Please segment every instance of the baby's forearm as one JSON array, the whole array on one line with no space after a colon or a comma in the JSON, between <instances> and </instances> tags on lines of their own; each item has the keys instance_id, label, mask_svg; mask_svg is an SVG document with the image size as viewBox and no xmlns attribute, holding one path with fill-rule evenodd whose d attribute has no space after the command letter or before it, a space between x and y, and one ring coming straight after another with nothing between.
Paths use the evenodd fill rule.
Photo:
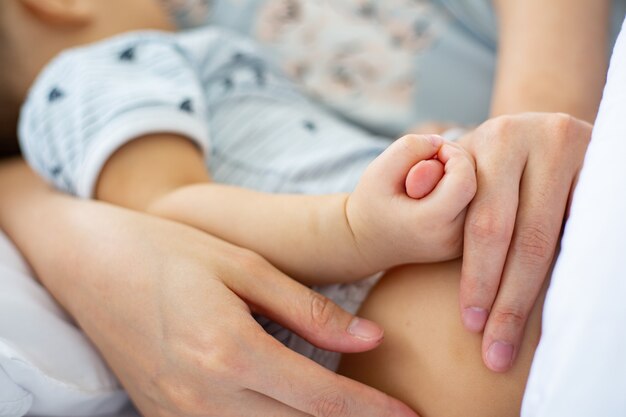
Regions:
<instances>
[{"instance_id":1,"label":"baby's forearm","mask_svg":"<svg viewBox=\"0 0 626 417\"><path fill-rule=\"evenodd\" d=\"M377 271L374 266L368 265L358 250L345 211L347 194L316 196L269 194L212 183L206 183L182 187L155 200L147 209L151 213L196 227L224 240L257 252L287 274L306 284L318 284L344 282L365 277Z\"/></svg>"},{"instance_id":2,"label":"baby's forearm","mask_svg":"<svg viewBox=\"0 0 626 417\"><path fill-rule=\"evenodd\" d=\"M109 202L185 223L237 245L257 252L286 273L306 284L340 282L361 278L378 271L365 264L354 242L345 212L346 195L313 196L260 193L245 189L211 183L201 153L189 140L169 135L160 135L134 140L117 152L107 163L98 181L97 198Z\"/></svg>"}]
</instances>

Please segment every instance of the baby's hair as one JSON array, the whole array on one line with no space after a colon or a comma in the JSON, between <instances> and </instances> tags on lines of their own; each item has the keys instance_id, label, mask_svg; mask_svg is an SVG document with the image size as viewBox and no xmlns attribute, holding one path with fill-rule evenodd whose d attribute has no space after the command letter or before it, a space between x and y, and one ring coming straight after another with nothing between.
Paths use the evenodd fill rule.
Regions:
<instances>
[{"instance_id":1,"label":"baby's hair","mask_svg":"<svg viewBox=\"0 0 626 417\"><path fill-rule=\"evenodd\" d=\"M14 101L8 89L10 71L12 70L11 61L9 52L8 37L5 31L4 21L2 17L4 13L5 0L0 0L0 64L0 103L0 157L11 155L18 152L17 139L17 123L19 112L19 107Z\"/></svg>"},{"instance_id":2,"label":"baby's hair","mask_svg":"<svg viewBox=\"0 0 626 417\"><path fill-rule=\"evenodd\" d=\"M0 63L3 63L0 66L0 75L3 81L6 77L7 67L9 63L7 60L8 56L8 37L6 31L6 24L4 16L6 15L6 4L5 0L0 0Z\"/></svg>"}]
</instances>

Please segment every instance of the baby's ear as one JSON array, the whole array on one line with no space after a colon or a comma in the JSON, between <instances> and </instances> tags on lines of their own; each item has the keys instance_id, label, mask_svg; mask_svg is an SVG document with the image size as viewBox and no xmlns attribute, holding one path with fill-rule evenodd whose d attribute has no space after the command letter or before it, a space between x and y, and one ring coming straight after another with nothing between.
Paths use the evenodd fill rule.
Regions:
<instances>
[{"instance_id":1,"label":"baby's ear","mask_svg":"<svg viewBox=\"0 0 626 417\"><path fill-rule=\"evenodd\" d=\"M88 2L83 0L19 0L21 6L29 12L32 16L46 24L64 26L70 25L73 26L81 26L90 23L93 17L93 11Z\"/></svg>"}]
</instances>

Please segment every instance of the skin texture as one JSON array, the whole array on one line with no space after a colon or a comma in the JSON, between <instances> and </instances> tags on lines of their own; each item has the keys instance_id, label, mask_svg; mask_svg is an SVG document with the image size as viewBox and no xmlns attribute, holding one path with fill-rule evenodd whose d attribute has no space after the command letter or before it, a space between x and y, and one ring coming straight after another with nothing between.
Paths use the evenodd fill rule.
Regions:
<instances>
[{"instance_id":1,"label":"skin texture","mask_svg":"<svg viewBox=\"0 0 626 417\"><path fill-rule=\"evenodd\" d=\"M458 295L461 264L459 260L441 264L403 267L389 272L374 289L358 314L376 321L385 328L385 339L379 348L366 353L344 355L339 373L364 382L404 401L423 417L510 417L519 416L521 401L531 362L540 334L541 311L545 291L542 292L530 316L524 339L515 365L506 373L494 373L485 368L480 359L481 335L466 332L458 316Z\"/></svg>"},{"instance_id":2,"label":"skin texture","mask_svg":"<svg viewBox=\"0 0 626 417\"><path fill-rule=\"evenodd\" d=\"M332 308L312 309L310 305L327 306L324 302L311 303L304 289L295 290L258 256L212 239L190 245L186 238L170 239L180 230L125 213L112 215L102 206L68 204L69 199L43 198L36 193L23 200L4 190L2 202L7 211L3 224L44 276L52 277L44 282L78 319L120 375L137 403L146 415L246 415L245 410L259 410L259 415L301 415L297 408L314 415L383 415L402 408L399 404L366 388L321 372L319 368L284 351L276 357L276 347L269 342L254 352L250 348L263 336L254 330L247 308L272 313L315 340L331 325L330 337L334 335L351 350L367 349L379 342L373 331L364 346L345 334L351 319ZM485 333L484 353L492 340L504 340L517 350L529 307L541 286L556 243L556 233L544 240L535 232L546 224L560 226L568 192L585 151L575 120L559 115L543 117L550 122L519 119L520 126L527 122L548 130L516 131L517 118L502 118L490 124L490 135L481 130L465 139L465 147L477 158L481 193L475 201L465 235L471 249L466 250L463 286L474 298L461 294L463 307L479 305L491 314ZM142 7L142 16L149 16L150 3L115 1L22 0L9 3L29 8L10 8L1 17L14 24L14 50L29 50L28 59L19 62L15 73L25 76L14 82L16 96L24 93L40 67L60 48L68 46L66 36L79 36L71 42L84 43L97 33L99 37L108 35L102 25L89 26L91 7L109 8L109 12L132 6ZM212 294L216 311L235 320L236 336L221 327L206 328L207 321L167 299L157 297L157 287L189 266L198 268L187 283L198 294ZM275 298L254 299L261 293L250 277L275 277L277 289L300 294L289 307L275 305ZM259 368L259 364L281 362L286 366L278 371L282 375L304 375L296 391L308 393L306 398L291 395L292 387L268 384L267 376L278 370ZM53 213L56 223L39 229L39 246L28 247L34 233L25 222L35 223ZM92 252L87 231L98 237L102 231L119 233L96 241L99 256L117 260L116 269ZM156 329L168 319L170 327L185 333L164 341L158 332L141 332L136 329ZM162 272L160 259L169 258L172 252L180 255L176 268ZM126 30L131 14L117 15L115 31ZM213 344L196 343L198 334L225 342L212 351ZM139 295L128 293L127 275L136 276ZM164 316L151 315L145 310L128 311L128 305L153 307L155 313L165 311ZM91 255L66 261L67 252L78 253L89 246ZM87 227L89 217L116 220ZM207 405L206 398L216 398L223 393L224 403ZM130 313L140 324L131 330L126 325ZM101 309L93 309L103 297L114 301ZM145 235L157 237L152 247L146 247ZM508 205L520 196L518 211ZM196 301L199 308L206 308L206 297ZM492 261L491 252L499 253L494 264L480 265ZM206 275L217 279L204 288ZM210 350L218 360L204 361ZM473 271L488 270L484 279ZM49 25L34 25L43 17ZM185 288L173 288L183 298ZM183 388L175 381L190 381ZM317 342L331 347L335 341ZM74 220L64 216L70 213L78 215ZM395 415L412 415L405 409ZM511 174L508 169L511 165L519 168ZM190 327L187 318L198 320ZM325 316L310 315L321 310ZM85 281L85 276L93 276L94 281ZM264 391L266 398L253 394ZM497 217L497 213L506 213L506 218ZM192 240L190 231L182 234ZM249 387L238 384L247 380ZM512 241L508 259L505 255ZM505 198L492 200L498 194Z\"/></svg>"},{"instance_id":3,"label":"skin texture","mask_svg":"<svg viewBox=\"0 0 626 417\"><path fill-rule=\"evenodd\" d=\"M382 338L382 329L367 320L355 318L316 293L282 274L259 256L183 225L100 203L74 199L54 192L45 185L19 160L0 163L0 225L24 254L45 286L78 322L106 359L144 416L185 417L189 416L296 417L308 415L323 417L375 416L416 417L414 413L401 403L371 388L335 374L287 349L264 331L251 316L251 312L266 314L319 346L340 351L363 351L377 346Z\"/></svg>"},{"instance_id":4,"label":"skin texture","mask_svg":"<svg viewBox=\"0 0 626 417\"><path fill-rule=\"evenodd\" d=\"M545 115L542 124L547 130L535 131L529 137L525 117L508 116L488 122L489 133L482 127L463 139L462 144L477 162L480 191L469 208L465 232L464 268L462 274L461 309L466 327L474 332L484 330L483 356L488 367L495 371L506 371L514 361L529 309L543 280L557 241L554 229L561 226L568 191L584 155L584 147L578 146L578 135L574 134L575 152L569 151L569 127L578 124L564 115ZM606 49L597 46L606 44L605 28L608 14L608 1L579 0L574 4L562 0L547 3L534 0L527 2L498 2L498 13L504 21L501 46L502 54L494 100L494 114L532 110L567 111L591 120L595 113L606 62ZM138 0L131 3L115 0L105 2L89 0L17 0L3 4L2 23L11 47L7 53L15 57L17 51L30 51L25 58L12 60L17 78L10 80L13 103L23 97L33 78L49 58L66 47L84 43L126 30L139 28L172 29L160 9L153 0ZM494 340L508 345L510 355L489 356L489 348ZM541 24L532 32L525 30L527 22L541 15ZM115 15L114 24L106 24L95 17L101 14ZM549 88L539 88L543 80L549 80ZM566 9L573 19L561 19ZM590 51L597 59L587 62ZM511 96L504 102L498 98ZM551 232L545 235L544 226ZM517 169L509 173L509 166ZM512 130L519 124L520 131ZM556 166L555 161L565 162Z\"/></svg>"},{"instance_id":5,"label":"skin texture","mask_svg":"<svg viewBox=\"0 0 626 417\"><path fill-rule=\"evenodd\" d=\"M356 319L318 294L287 277L255 253L230 244L189 227L102 204L75 200L50 192L21 162L12 162L0 169L0 224L30 262L46 287L79 323L104 356L143 415L168 417L205 416L256 416L382 416L416 417L415 413L400 402L366 386L337 375L284 347L261 329L250 313L264 314L323 348L341 351L359 351L377 346L383 336L380 327L368 321ZM29 51L14 63L16 79L9 94L21 100L37 72L51 57L63 49L133 29L170 29L169 25L157 3L150 0L106 0L19 0L3 3L2 28L10 39L10 51Z\"/></svg>"},{"instance_id":6,"label":"skin texture","mask_svg":"<svg viewBox=\"0 0 626 417\"><path fill-rule=\"evenodd\" d=\"M499 23L499 40L498 59L491 114L495 116L531 111L540 112L563 112L592 123L597 113L608 66L608 46L610 0L526 0L522 2L503 0L494 0Z\"/></svg>"},{"instance_id":7,"label":"skin texture","mask_svg":"<svg viewBox=\"0 0 626 417\"><path fill-rule=\"evenodd\" d=\"M591 136L592 125L564 114L529 113L512 116L502 116L488 121L461 139L460 143L476 159L478 191L468 210L465 224L463 262L460 295L461 316L467 329L477 333L483 331L482 356L488 368L497 372L506 372L515 362L523 336L526 322L553 261L571 191L581 168Z\"/></svg>"},{"instance_id":8,"label":"skin texture","mask_svg":"<svg viewBox=\"0 0 626 417\"><path fill-rule=\"evenodd\" d=\"M514 119L498 117L526 112L562 112L593 124L601 97L608 63L608 33L610 0L527 0L523 1L495 0L494 4L499 23L498 58L491 112L494 119L468 135L462 142L476 161L479 178L479 192L469 208L466 221L464 258L461 285L460 307L465 328L473 332L484 331L482 355L488 368L499 373L508 370L514 362L530 308L543 281L557 244L569 187L576 177L577 171L571 167L582 163L586 147L580 147L579 125L564 115L547 116L546 130L530 133L524 121L518 133L513 130L519 123ZM441 133L451 127L443 123L430 123L413 128L412 133ZM495 339L510 347L507 351L493 357L488 350ZM590 126L585 141L590 138Z\"/></svg>"},{"instance_id":9,"label":"skin texture","mask_svg":"<svg viewBox=\"0 0 626 417\"><path fill-rule=\"evenodd\" d=\"M608 64L608 33L610 0L526 0L522 1L496 0L494 4L499 22L498 58L491 113L496 118L488 123L489 129L480 128L465 138L466 149L476 158L479 177L479 192L469 208L466 222L460 305L465 328L473 332L484 331L482 354L487 367L494 371L501 372L508 370L514 363L530 308L552 262L569 190L584 156L591 129L562 115L553 115L541 131L530 132L527 124L516 131L511 119L496 116L526 112L562 112L592 123L595 119L601 96ZM510 348L495 354L489 350L494 341L500 341Z\"/></svg>"},{"instance_id":10,"label":"skin texture","mask_svg":"<svg viewBox=\"0 0 626 417\"><path fill-rule=\"evenodd\" d=\"M8 75L1 95L10 97L12 104L21 104L31 85L42 68L55 56L63 50L72 47L82 45L127 31L141 29L174 30L174 26L169 21L156 1L152 0L135 0L131 2L119 0L104 1L84 0L4 0L3 9L0 15L0 30L5 43L3 53L11 59L12 70ZM115 16L105 20L96 17L103 15Z\"/></svg>"},{"instance_id":11,"label":"skin texture","mask_svg":"<svg viewBox=\"0 0 626 417\"><path fill-rule=\"evenodd\" d=\"M211 182L201 154L186 138L163 135L152 135L135 140L116 152L108 162L98 182L96 198L186 224L259 254L290 276L307 285L320 285L351 282L402 264L452 259L460 256L465 208L475 193L475 171L473 162L462 148L452 143L444 143L440 137L409 135L396 141L369 165L354 191L348 194L312 195L269 194ZM280 222L276 221L276 213L280 213Z\"/></svg>"}]
</instances>

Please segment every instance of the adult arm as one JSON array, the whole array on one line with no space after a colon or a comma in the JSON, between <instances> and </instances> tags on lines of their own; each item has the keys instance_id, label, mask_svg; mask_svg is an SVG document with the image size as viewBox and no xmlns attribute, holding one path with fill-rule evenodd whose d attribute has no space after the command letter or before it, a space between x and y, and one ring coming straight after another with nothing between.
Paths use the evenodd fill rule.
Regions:
<instances>
[{"instance_id":1,"label":"adult arm","mask_svg":"<svg viewBox=\"0 0 626 417\"><path fill-rule=\"evenodd\" d=\"M482 352L485 363L492 370L502 372L510 369L518 353L528 316L552 265L570 193L582 164L591 135L592 125L563 114L528 113L512 116L502 116L491 120L461 139L461 143L476 157L478 189L476 197L469 207L465 227L464 255L460 294L461 311L465 327L476 332L484 331Z\"/></svg>"},{"instance_id":2,"label":"adult arm","mask_svg":"<svg viewBox=\"0 0 626 417\"><path fill-rule=\"evenodd\" d=\"M74 317L100 350L143 414L147 416L248 416L251 409L259 416L416 416L407 407L379 392L328 371L287 349L264 332L251 316L251 311L264 314L293 329L317 345L339 351L362 351L378 346L382 336L380 328L370 322L354 318L320 296L283 275L258 256L182 225L99 203L77 200L51 192L20 160L0 164L0 225L23 252L46 287Z\"/></svg>"},{"instance_id":3,"label":"adult arm","mask_svg":"<svg viewBox=\"0 0 626 417\"><path fill-rule=\"evenodd\" d=\"M589 122L594 121L602 93L608 62L608 56L610 0L556 0L548 2L540 0L514 1L506 0L494 0L499 29L496 73L490 113L492 117L525 112L562 112ZM421 124L411 129L411 133L443 133L456 127L450 124L433 122Z\"/></svg>"},{"instance_id":4,"label":"adult arm","mask_svg":"<svg viewBox=\"0 0 626 417\"><path fill-rule=\"evenodd\" d=\"M564 112L591 123L595 119L605 79L608 62L608 50L610 0L553 0L549 2L538 0L512 1L507 0L495 0L499 26L499 40L498 59L491 114L495 116L531 111L542 112Z\"/></svg>"},{"instance_id":5,"label":"adult arm","mask_svg":"<svg viewBox=\"0 0 626 417\"><path fill-rule=\"evenodd\" d=\"M483 356L488 368L497 371L508 371L516 357L529 313L552 264L571 186L581 164L591 135L591 126L564 114L539 116L498 117L466 136L462 142L477 161L478 192L467 213L460 301L465 327L475 332L484 331ZM493 116L531 111L562 112L592 122L595 118L606 73L610 0L558 0L547 2L539 0L518 1L498 0L496 4L500 30L497 73L492 108Z\"/></svg>"}]
</instances>

